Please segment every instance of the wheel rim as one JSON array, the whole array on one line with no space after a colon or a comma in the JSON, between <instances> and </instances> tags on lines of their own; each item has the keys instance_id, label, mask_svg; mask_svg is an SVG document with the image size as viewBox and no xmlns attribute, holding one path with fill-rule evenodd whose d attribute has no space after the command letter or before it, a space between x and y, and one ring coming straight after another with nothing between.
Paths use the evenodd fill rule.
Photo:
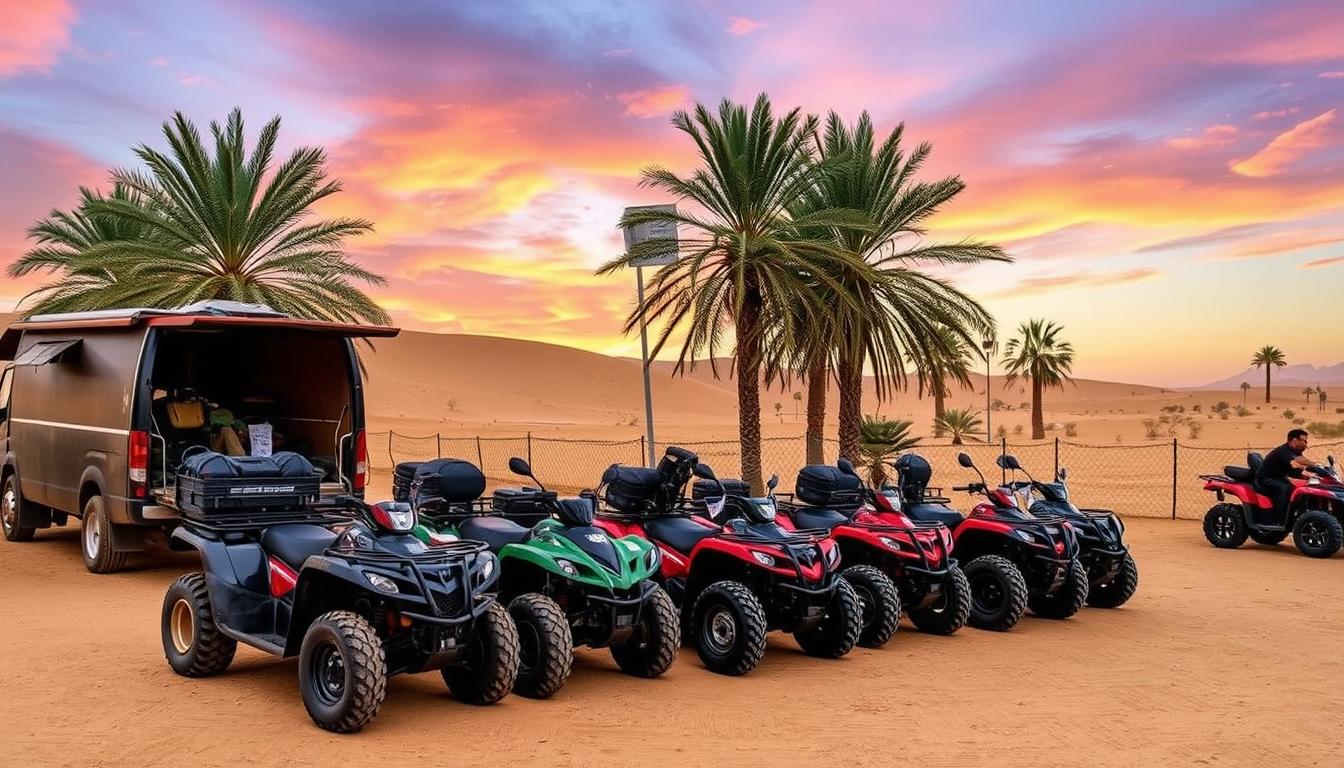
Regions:
<instances>
[{"instance_id":1,"label":"wheel rim","mask_svg":"<svg viewBox=\"0 0 1344 768\"><path fill-rule=\"evenodd\" d=\"M719 607L712 610L706 618L701 634L707 648L718 654L728 653L735 643L737 632L736 621L727 609Z\"/></svg>"},{"instance_id":2,"label":"wheel rim","mask_svg":"<svg viewBox=\"0 0 1344 768\"><path fill-rule=\"evenodd\" d=\"M987 574L975 577L972 581L971 587L973 602L978 612L985 613L995 613L1002 609L1007 599L1007 594L1000 580L991 575Z\"/></svg>"},{"instance_id":3,"label":"wheel rim","mask_svg":"<svg viewBox=\"0 0 1344 768\"><path fill-rule=\"evenodd\" d=\"M1304 544L1311 548L1320 548L1325 546L1326 533L1324 525L1317 521L1309 521L1302 527L1302 537Z\"/></svg>"},{"instance_id":4,"label":"wheel rim","mask_svg":"<svg viewBox=\"0 0 1344 768\"><path fill-rule=\"evenodd\" d=\"M190 651L194 638L194 612L190 603L185 599L179 599L172 607L170 618L170 633L173 646L177 653L184 655Z\"/></svg>"},{"instance_id":5,"label":"wheel rim","mask_svg":"<svg viewBox=\"0 0 1344 768\"><path fill-rule=\"evenodd\" d=\"M1224 512L1215 517L1214 531L1217 537L1223 540L1229 540L1235 535L1236 525L1236 521L1230 513Z\"/></svg>"},{"instance_id":6,"label":"wheel rim","mask_svg":"<svg viewBox=\"0 0 1344 768\"><path fill-rule=\"evenodd\" d=\"M529 675L539 666L540 650L541 645L540 635L535 626L528 622L519 622L517 626L519 639L519 670L520 676Z\"/></svg>"},{"instance_id":7,"label":"wheel rim","mask_svg":"<svg viewBox=\"0 0 1344 768\"><path fill-rule=\"evenodd\" d=\"M83 529L83 535L85 554L88 559L92 560L97 558L101 541L101 516L94 514L85 518Z\"/></svg>"},{"instance_id":8,"label":"wheel rim","mask_svg":"<svg viewBox=\"0 0 1344 768\"><path fill-rule=\"evenodd\" d=\"M863 628L867 628L872 625L876 617L876 601L874 596L866 587L860 586L855 586L855 591L858 597L860 607L861 619L861 624Z\"/></svg>"},{"instance_id":9,"label":"wheel rim","mask_svg":"<svg viewBox=\"0 0 1344 768\"><path fill-rule=\"evenodd\" d=\"M310 663L309 672L310 686L317 698L325 705L333 705L339 702L343 697L346 685L344 659L339 649L334 643L325 642L315 652Z\"/></svg>"},{"instance_id":10,"label":"wheel rim","mask_svg":"<svg viewBox=\"0 0 1344 768\"><path fill-rule=\"evenodd\" d=\"M4 491L3 496L0 500L0 524L6 534L11 534L17 525L17 495L12 484L8 484Z\"/></svg>"}]
</instances>

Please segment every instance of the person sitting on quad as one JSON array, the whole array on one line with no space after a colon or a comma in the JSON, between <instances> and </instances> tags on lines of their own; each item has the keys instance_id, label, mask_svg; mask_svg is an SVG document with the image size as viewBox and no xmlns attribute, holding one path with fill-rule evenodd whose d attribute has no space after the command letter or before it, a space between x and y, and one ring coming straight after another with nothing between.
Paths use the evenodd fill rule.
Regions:
<instances>
[{"instance_id":1,"label":"person sitting on quad","mask_svg":"<svg viewBox=\"0 0 1344 768\"><path fill-rule=\"evenodd\" d=\"M1312 466L1312 462L1302 457L1308 443L1308 431L1301 429L1294 429L1288 432L1286 443L1272 450L1265 458L1255 477L1255 485L1259 491L1272 499L1276 516L1280 518L1286 513L1293 489L1289 478L1301 478L1304 470Z\"/></svg>"}]
</instances>

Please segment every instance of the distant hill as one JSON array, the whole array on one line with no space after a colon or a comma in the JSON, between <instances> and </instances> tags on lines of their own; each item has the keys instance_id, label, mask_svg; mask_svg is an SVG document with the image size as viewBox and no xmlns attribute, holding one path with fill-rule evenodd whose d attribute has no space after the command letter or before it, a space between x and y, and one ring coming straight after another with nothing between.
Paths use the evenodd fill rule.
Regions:
<instances>
[{"instance_id":1,"label":"distant hill","mask_svg":"<svg viewBox=\"0 0 1344 768\"><path fill-rule=\"evenodd\" d=\"M1329 367L1318 367L1308 364L1293 364L1274 371L1272 378L1272 386L1276 389L1280 387L1296 387L1337 385L1344 385L1344 362ZM1238 390L1242 381L1250 383L1252 387L1263 388L1264 370L1251 367L1240 374L1189 389L1198 390Z\"/></svg>"}]
</instances>

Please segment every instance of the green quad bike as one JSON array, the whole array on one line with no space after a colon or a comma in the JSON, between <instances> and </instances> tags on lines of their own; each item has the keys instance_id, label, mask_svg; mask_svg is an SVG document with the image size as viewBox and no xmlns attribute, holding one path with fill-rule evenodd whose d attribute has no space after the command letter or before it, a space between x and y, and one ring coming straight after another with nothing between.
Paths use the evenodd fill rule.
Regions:
<instances>
[{"instance_id":1,"label":"green quad bike","mask_svg":"<svg viewBox=\"0 0 1344 768\"><path fill-rule=\"evenodd\" d=\"M659 677L671 667L680 646L680 616L669 595L651 578L659 572L662 558L656 546L636 536L614 538L593 524L597 498L591 493L563 500L543 487L525 459L511 458L510 470L537 483L537 489L502 489L488 502L421 510L416 534L428 543L449 536L485 542L501 563L500 595L519 630L520 662L514 693L544 699L560 689L571 671L574 646L608 647L619 668L627 674L647 678ZM519 519L533 519L540 509L550 514L530 528L511 520L517 508Z\"/></svg>"}]
</instances>

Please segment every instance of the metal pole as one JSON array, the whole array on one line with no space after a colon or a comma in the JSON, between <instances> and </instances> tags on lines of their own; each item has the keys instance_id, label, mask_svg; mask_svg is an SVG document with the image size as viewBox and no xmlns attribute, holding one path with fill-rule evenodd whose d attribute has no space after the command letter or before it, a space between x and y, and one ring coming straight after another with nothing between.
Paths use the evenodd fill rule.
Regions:
<instances>
[{"instance_id":1,"label":"metal pole","mask_svg":"<svg viewBox=\"0 0 1344 768\"><path fill-rule=\"evenodd\" d=\"M992 429L991 425L992 419L991 414L990 359L990 355L987 348L986 355L986 443L992 439Z\"/></svg>"},{"instance_id":2,"label":"metal pole","mask_svg":"<svg viewBox=\"0 0 1344 768\"><path fill-rule=\"evenodd\" d=\"M530 431L528 431L527 436L527 460L529 464L532 464L532 435Z\"/></svg>"},{"instance_id":3,"label":"metal pole","mask_svg":"<svg viewBox=\"0 0 1344 768\"><path fill-rule=\"evenodd\" d=\"M1007 449L1006 436L1001 439L1001 456L1007 457ZM1006 485L1006 467L1001 467L1001 483Z\"/></svg>"},{"instance_id":4,"label":"metal pole","mask_svg":"<svg viewBox=\"0 0 1344 768\"><path fill-rule=\"evenodd\" d=\"M441 441L441 433L436 433L436 452L438 458L443 458L442 448Z\"/></svg>"},{"instance_id":5,"label":"metal pole","mask_svg":"<svg viewBox=\"0 0 1344 768\"><path fill-rule=\"evenodd\" d=\"M1054 441L1054 467L1055 477L1058 478L1059 474L1060 461L1059 460L1059 452L1060 440L1057 436Z\"/></svg>"},{"instance_id":6,"label":"metal pole","mask_svg":"<svg viewBox=\"0 0 1344 768\"><path fill-rule=\"evenodd\" d=\"M640 311L640 332L646 426L646 434L648 449L648 466L652 468L656 465L653 411L650 374L650 364L648 348L647 329L643 311L644 303L644 283L642 275L642 267L636 267L637 285L637 298Z\"/></svg>"},{"instance_id":7,"label":"metal pole","mask_svg":"<svg viewBox=\"0 0 1344 768\"><path fill-rule=\"evenodd\" d=\"M1174 437L1172 441L1173 455L1173 459L1172 468L1173 472L1172 479L1172 515L1171 519L1175 520L1177 516L1177 497L1178 475L1178 439Z\"/></svg>"},{"instance_id":8,"label":"metal pole","mask_svg":"<svg viewBox=\"0 0 1344 768\"><path fill-rule=\"evenodd\" d=\"M481 442L479 435L475 437L478 456L478 467L483 473L485 469L483 459L483 454Z\"/></svg>"}]
</instances>

